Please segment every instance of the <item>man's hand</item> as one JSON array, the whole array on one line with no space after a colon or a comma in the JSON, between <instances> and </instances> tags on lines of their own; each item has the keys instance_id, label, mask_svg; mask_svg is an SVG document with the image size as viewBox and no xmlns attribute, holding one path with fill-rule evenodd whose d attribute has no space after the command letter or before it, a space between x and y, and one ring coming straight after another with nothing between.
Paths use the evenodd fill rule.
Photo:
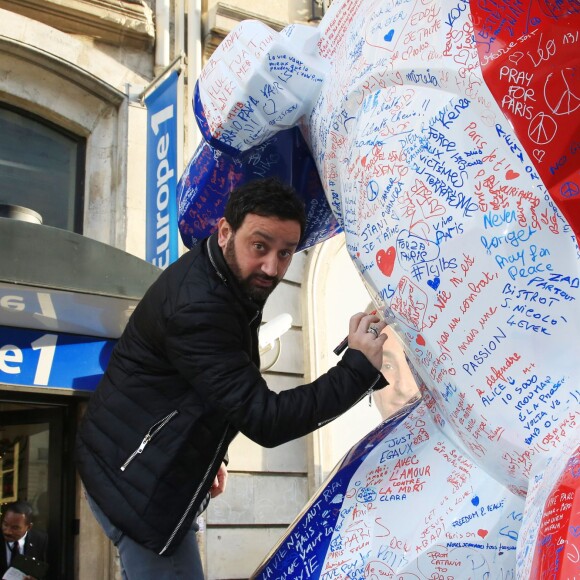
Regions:
<instances>
[{"instance_id":1,"label":"man's hand","mask_svg":"<svg viewBox=\"0 0 580 580\"><path fill-rule=\"evenodd\" d=\"M225 464L222 462L211 488L210 489L211 499L216 497L225 491L226 487L228 474Z\"/></svg>"},{"instance_id":2,"label":"man's hand","mask_svg":"<svg viewBox=\"0 0 580 580\"><path fill-rule=\"evenodd\" d=\"M376 369L380 371L382 366L383 356L383 346L388 337L386 334L380 334L386 325L377 315L368 315L364 313L357 313L351 317L349 325L348 346L353 349L361 351ZM368 329L374 328L375 332Z\"/></svg>"}]
</instances>

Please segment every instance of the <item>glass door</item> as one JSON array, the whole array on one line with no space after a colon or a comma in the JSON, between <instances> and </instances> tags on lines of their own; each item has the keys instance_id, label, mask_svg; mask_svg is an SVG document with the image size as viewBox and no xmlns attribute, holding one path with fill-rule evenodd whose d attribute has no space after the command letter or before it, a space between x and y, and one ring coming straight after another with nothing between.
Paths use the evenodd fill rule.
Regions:
<instances>
[{"instance_id":1,"label":"glass door","mask_svg":"<svg viewBox=\"0 0 580 580\"><path fill-rule=\"evenodd\" d=\"M24 500L32 505L34 517L34 528L48 533L48 547L49 579L54 580L73 579L74 484L74 470L71 453L74 439L74 421L76 404L67 396L67 404L56 405L44 403L37 399L26 402L22 396L10 399L2 394L0 400L0 506L16 500Z\"/></svg>"}]
</instances>

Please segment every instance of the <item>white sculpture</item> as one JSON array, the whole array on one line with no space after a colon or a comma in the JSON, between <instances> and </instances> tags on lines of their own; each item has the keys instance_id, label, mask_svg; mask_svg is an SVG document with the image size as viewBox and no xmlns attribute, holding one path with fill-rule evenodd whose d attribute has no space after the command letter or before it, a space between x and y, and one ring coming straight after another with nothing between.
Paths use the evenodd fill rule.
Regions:
<instances>
[{"instance_id":1,"label":"white sculpture","mask_svg":"<svg viewBox=\"0 0 580 580\"><path fill-rule=\"evenodd\" d=\"M372 299L403 342L421 388L424 400L403 418L380 427L344 460L347 467L325 486L256 574L262 578L569 578L580 565L580 511L577 490L580 473L580 369L575 352L580 320L580 258L573 230L545 186L572 202L580 190L580 82L577 4L541 2L526 12L520 3L419 0L342 0L334 3L317 28L293 25L278 33L255 21L242 22L220 45L200 76L198 112L212 146L229 154L235 170L237 151L257 152L283 130L299 126L317 166L328 203L344 232L351 257L375 294ZM181 191L185 206L199 193L189 179ZM573 218L580 209L559 204ZM348 462L362 453L364 458L348 467Z\"/></svg>"}]
</instances>

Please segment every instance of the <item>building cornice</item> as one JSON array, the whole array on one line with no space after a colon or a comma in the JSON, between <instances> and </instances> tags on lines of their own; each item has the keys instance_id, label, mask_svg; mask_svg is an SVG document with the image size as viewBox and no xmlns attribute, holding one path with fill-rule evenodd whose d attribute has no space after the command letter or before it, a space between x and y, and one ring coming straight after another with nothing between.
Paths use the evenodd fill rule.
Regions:
<instances>
[{"instance_id":1,"label":"building cornice","mask_svg":"<svg viewBox=\"0 0 580 580\"><path fill-rule=\"evenodd\" d=\"M66 0L66 2L54 0L0 0L0 8L31 18L67 33L87 36L114 45L148 50L153 46L155 38L153 16L150 8L144 3L125 2L121 0Z\"/></svg>"},{"instance_id":2,"label":"building cornice","mask_svg":"<svg viewBox=\"0 0 580 580\"><path fill-rule=\"evenodd\" d=\"M231 30L241 22L245 20L258 20L277 32L281 31L287 24L281 21L274 20L240 8L219 2L218 1L216 12L215 25L211 28L204 41L203 57L205 61L211 56L217 47L224 39Z\"/></svg>"},{"instance_id":3,"label":"building cornice","mask_svg":"<svg viewBox=\"0 0 580 580\"><path fill-rule=\"evenodd\" d=\"M36 64L67 81L72 82L81 87L89 93L114 106L119 106L127 96L125 94L102 79L92 74L86 70L76 65L40 48L11 39L0 35L0 53L8 54L26 62Z\"/></svg>"}]
</instances>

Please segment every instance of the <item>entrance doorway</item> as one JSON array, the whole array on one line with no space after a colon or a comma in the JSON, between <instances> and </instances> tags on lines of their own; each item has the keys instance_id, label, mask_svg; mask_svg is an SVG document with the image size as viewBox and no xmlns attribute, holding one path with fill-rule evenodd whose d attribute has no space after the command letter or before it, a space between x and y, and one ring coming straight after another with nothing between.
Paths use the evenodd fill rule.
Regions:
<instances>
[{"instance_id":1,"label":"entrance doorway","mask_svg":"<svg viewBox=\"0 0 580 580\"><path fill-rule=\"evenodd\" d=\"M76 428L77 401L74 397L12 392L0 392L0 506L12 501L23 500L31 504L34 516L34 527L48 533L48 578L52 580L72 580L74 576L74 535L76 526L74 517L75 497L75 483L72 453Z\"/></svg>"}]
</instances>

